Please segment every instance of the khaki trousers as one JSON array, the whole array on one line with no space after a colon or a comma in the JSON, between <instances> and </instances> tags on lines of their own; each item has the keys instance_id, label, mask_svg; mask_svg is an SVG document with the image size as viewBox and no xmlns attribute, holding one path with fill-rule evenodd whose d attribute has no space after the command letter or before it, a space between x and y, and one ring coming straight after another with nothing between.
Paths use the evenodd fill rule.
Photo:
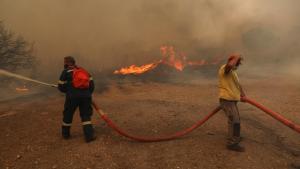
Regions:
<instances>
[{"instance_id":1,"label":"khaki trousers","mask_svg":"<svg viewBox=\"0 0 300 169\"><path fill-rule=\"evenodd\" d=\"M223 99L220 99L220 104L222 109L225 113L228 118L228 140L227 144L230 145L239 144L240 140L241 140L240 135L240 120L239 111L237 105L237 101L231 101Z\"/></svg>"}]
</instances>

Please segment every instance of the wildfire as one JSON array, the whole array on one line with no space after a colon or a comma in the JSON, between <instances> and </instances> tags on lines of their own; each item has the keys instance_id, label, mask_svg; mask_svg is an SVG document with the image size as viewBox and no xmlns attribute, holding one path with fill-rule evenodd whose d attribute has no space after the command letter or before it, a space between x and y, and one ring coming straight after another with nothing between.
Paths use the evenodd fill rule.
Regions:
<instances>
[{"instance_id":1,"label":"wildfire","mask_svg":"<svg viewBox=\"0 0 300 169\"><path fill-rule=\"evenodd\" d=\"M196 61L190 61L189 60L188 65L193 66L200 66L208 64L208 62L207 61L203 59L204 60Z\"/></svg>"},{"instance_id":2,"label":"wildfire","mask_svg":"<svg viewBox=\"0 0 300 169\"><path fill-rule=\"evenodd\" d=\"M16 91L21 92L28 92L29 90L30 89L26 88L26 86L22 86L24 87L18 87L17 86Z\"/></svg>"},{"instance_id":3,"label":"wildfire","mask_svg":"<svg viewBox=\"0 0 300 169\"><path fill-rule=\"evenodd\" d=\"M181 71L185 68L186 64L186 56L182 53L181 53L178 55L177 56L173 46L162 46L160 49L163 59L162 58L162 63L170 66L173 67L178 70Z\"/></svg>"},{"instance_id":4,"label":"wildfire","mask_svg":"<svg viewBox=\"0 0 300 169\"><path fill-rule=\"evenodd\" d=\"M152 64L148 64L140 66L132 65L128 67L124 68L121 68L120 70L116 70L115 69L114 74L141 74L145 72L155 68L158 65L155 63L150 63Z\"/></svg>"},{"instance_id":5,"label":"wildfire","mask_svg":"<svg viewBox=\"0 0 300 169\"><path fill-rule=\"evenodd\" d=\"M142 74L150 70L154 69L160 64L162 64L170 66L179 71L183 71L187 66L201 66L210 64L213 65L217 64L221 61L221 57L216 59L210 63L203 59L198 61L188 61L186 56L183 52L177 53L175 50L173 46L162 46L161 45L160 50L162 57L162 59L156 62L140 66L132 65L128 67L122 68L120 70L116 70L115 69L114 74L120 74L124 75L131 74L136 74L134 75Z\"/></svg>"}]
</instances>

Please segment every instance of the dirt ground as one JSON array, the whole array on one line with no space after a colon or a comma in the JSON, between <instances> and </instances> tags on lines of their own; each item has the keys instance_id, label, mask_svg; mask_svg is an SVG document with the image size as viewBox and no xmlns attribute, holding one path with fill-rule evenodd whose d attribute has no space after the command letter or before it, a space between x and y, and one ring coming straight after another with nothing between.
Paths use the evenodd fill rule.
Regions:
<instances>
[{"instance_id":1,"label":"dirt ground","mask_svg":"<svg viewBox=\"0 0 300 169\"><path fill-rule=\"evenodd\" d=\"M68 140L62 140L60 133L64 97L53 88L46 91L12 99L3 99L0 103L0 169L119 169L266 169L300 168L300 135L275 120L259 110L244 103L239 103L241 118L243 140L242 145L246 147L246 152L242 153L232 152L226 149L227 121L224 113L220 112L201 127L188 135L176 140L152 143L142 143L130 140L119 135L105 124L95 113L93 117L97 137L96 141L88 144L84 142L82 130L78 113L75 116L72 128L72 138ZM217 92L217 82L213 80L204 80L200 78L190 83L168 83L127 81L121 83L111 82L106 91L94 94L94 99L108 115L112 119L123 129L133 134L143 136L153 136L169 134L190 126L218 105ZM300 125L300 82L293 79L271 78L243 79L244 87L249 97L278 112Z\"/></svg>"}]
</instances>

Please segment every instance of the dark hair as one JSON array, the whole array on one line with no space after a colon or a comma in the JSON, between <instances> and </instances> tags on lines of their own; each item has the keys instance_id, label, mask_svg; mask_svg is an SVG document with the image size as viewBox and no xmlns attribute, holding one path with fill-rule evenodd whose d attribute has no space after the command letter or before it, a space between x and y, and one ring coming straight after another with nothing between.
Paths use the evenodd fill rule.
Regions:
<instances>
[{"instance_id":1,"label":"dark hair","mask_svg":"<svg viewBox=\"0 0 300 169\"><path fill-rule=\"evenodd\" d=\"M65 62L70 64L75 65L76 61L75 60L72 56L68 56L64 57Z\"/></svg>"}]
</instances>

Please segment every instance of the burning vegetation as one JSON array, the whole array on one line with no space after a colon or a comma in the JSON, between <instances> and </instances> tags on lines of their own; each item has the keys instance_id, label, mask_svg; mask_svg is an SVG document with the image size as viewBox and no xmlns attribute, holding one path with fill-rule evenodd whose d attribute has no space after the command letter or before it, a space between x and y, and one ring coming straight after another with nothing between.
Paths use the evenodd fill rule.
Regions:
<instances>
[{"instance_id":1,"label":"burning vegetation","mask_svg":"<svg viewBox=\"0 0 300 169\"><path fill-rule=\"evenodd\" d=\"M29 90L25 85L21 87L16 87L16 91L19 92L28 92Z\"/></svg>"},{"instance_id":2,"label":"burning vegetation","mask_svg":"<svg viewBox=\"0 0 300 169\"><path fill-rule=\"evenodd\" d=\"M184 52L176 52L176 51L173 46L161 46L160 49L161 54L163 58L159 60L152 63L147 64L139 66L133 65L119 69L114 71L114 74L128 75L129 74L139 75L145 73L154 69L161 65L167 66L177 71L181 72L188 67L197 67L199 68L205 65L219 65L223 59L222 57L217 57L210 61L203 59L195 61L190 61Z\"/></svg>"}]
</instances>

